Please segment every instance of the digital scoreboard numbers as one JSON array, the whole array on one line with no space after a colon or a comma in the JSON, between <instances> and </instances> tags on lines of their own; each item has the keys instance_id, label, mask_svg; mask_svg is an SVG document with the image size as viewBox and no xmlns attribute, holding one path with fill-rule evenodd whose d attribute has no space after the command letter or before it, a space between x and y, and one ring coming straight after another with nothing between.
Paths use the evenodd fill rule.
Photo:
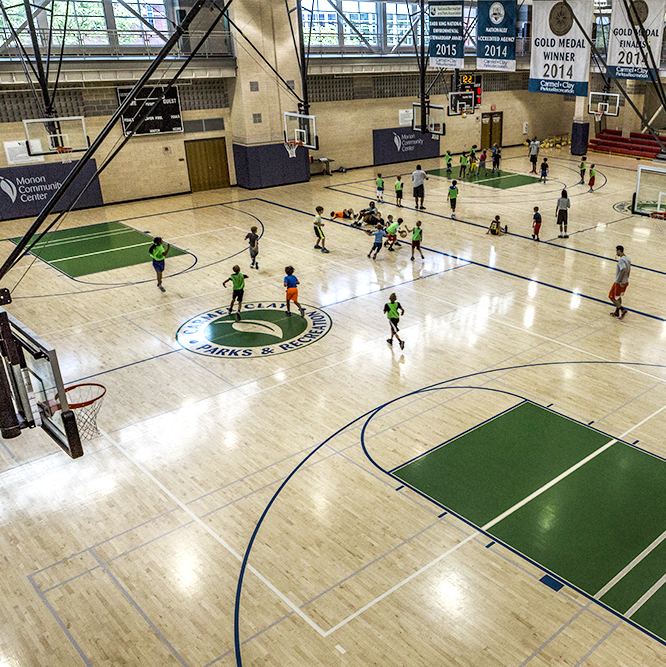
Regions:
<instances>
[{"instance_id":1,"label":"digital scoreboard numbers","mask_svg":"<svg viewBox=\"0 0 666 667\"><path fill-rule=\"evenodd\" d=\"M474 101L475 107L481 106L482 102L483 82L483 77L479 74L458 74L457 79L454 73L451 80L451 90L455 92L474 92Z\"/></svg>"},{"instance_id":2,"label":"digital scoreboard numbers","mask_svg":"<svg viewBox=\"0 0 666 667\"><path fill-rule=\"evenodd\" d=\"M142 88L121 117L124 136L170 133L184 131L178 90L175 86L171 88L161 101L152 110L153 105L165 93L165 88L160 86ZM119 104L123 102L131 92L132 88L117 88ZM148 116L136 127L139 117L148 109L152 109Z\"/></svg>"}]
</instances>

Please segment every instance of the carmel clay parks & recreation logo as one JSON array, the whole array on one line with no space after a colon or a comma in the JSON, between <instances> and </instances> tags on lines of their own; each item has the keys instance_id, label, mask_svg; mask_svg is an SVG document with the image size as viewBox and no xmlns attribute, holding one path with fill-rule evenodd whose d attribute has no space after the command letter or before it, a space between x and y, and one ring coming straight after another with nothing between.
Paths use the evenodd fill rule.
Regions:
<instances>
[{"instance_id":1,"label":"carmel clay parks & recreation logo","mask_svg":"<svg viewBox=\"0 0 666 667\"><path fill-rule=\"evenodd\" d=\"M304 304L305 312L303 318L292 304L291 316L287 315L285 302L263 301L244 303L241 310L241 320L236 319L236 308L231 315L227 306L200 314L184 323L178 330L176 336L178 343L184 348L200 355L221 358L257 358L294 351L318 341L330 331L332 324L330 316L320 309Z\"/></svg>"}]
</instances>

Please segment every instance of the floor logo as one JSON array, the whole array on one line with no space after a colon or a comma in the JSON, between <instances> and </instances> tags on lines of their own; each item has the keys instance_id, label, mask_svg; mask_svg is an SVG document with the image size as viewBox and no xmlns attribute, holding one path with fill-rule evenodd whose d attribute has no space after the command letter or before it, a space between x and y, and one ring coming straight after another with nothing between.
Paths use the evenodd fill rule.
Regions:
<instances>
[{"instance_id":1,"label":"floor logo","mask_svg":"<svg viewBox=\"0 0 666 667\"><path fill-rule=\"evenodd\" d=\"M613 205L613 208L617 211L623 213L632 213L632 202L628 201L622 201L624 202L619 202Z\"/></svg>"},{"instance_id":2,"label":"floor logo","mask_svg":"<svg viewBox=\"0 0 666 667\"><path fill-rule=\"evenodd\" d=\"M179 328L176 337L182 347L198 354L214 357L252 358L279 354L299 349L318 340L328 333L332 325L331 317L322 310L305 305L305 316L301 317L294 307L291 316L287 316L285 302L253 302L242 305L241 320L237 320L236 315L230 316L227 307L203 313L188 321Z\"/></svg>"}]
</instances>

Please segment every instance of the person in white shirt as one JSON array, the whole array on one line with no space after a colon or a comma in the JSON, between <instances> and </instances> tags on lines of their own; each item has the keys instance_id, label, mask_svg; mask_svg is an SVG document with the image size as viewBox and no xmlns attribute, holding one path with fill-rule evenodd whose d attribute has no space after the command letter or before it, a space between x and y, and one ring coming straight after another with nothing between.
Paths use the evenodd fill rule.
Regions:
<instances>
[{"instance_id":1,"label":"person in white shirt","mask_svg":"<svg viewBox=\"0 0 666 667\"><path fill-rule=\"evenodd\" d=\"M562 190L561 197L558 198L556 207L557 223L559 226L560 233L557 238L569 238L567 233L568 219L568 209L572 206L566 190Z\"/></svg>"},{"instance_id":2,"label":"person in white shirt","mask_svg":"<svg viewBox=\"0 0 666 667\"><path fill-rule=\"evenodd\" d=\"M416 166L416 170L412 173L413 193L415 200L415 205L416 209L425 210L423 205L424 197L424 181L429 179L426 173L422 169L420 164Z\"/></svg>"},{"instance_id":3,"label":"person in white shirt","mask_svg":"<svg viewBox=\"0 0 666 667\"><path fill-rule=\"evenodd\" d=\"M530 142L529 147L529 155L532 166L531 173L537 173L536 169L537 165L538 155L540 147L540 143L535 136L534 139Z\"/></svg>"},{"instance_id":4,"label":"person in white shirt","mask_svg":"<svg viewBox=\"0 0 666 667\"><path fill-rule=\"evenodd\" d=\"M609 294L609 298L617 309L609 314L619 319L623 319L627 313L627 309L622 307L622 296L626 291L628 284L631 265L629 258L625 255L623 246L619 245L616 248L616 254L618 258L616 269L616 274L615 281L612 286Z\"/></svg>"}]
</instances>

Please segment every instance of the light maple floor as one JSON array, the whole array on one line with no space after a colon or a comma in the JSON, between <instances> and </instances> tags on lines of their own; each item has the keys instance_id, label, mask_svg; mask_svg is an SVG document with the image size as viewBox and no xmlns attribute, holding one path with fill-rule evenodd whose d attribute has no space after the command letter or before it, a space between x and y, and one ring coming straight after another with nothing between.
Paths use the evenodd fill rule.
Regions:
<instances>
[{"instance_id":1,"label":"light maple floor","mask_svg":"<svg viewBox=\"0 0 666 667\"><path fill-rule=\"evenodd\" d=\"M361 206L375 195L372 168L262 191L228 189L71 213L66 227L116 220L172 241L193 254L168 260L165 295L157 291L150 263L73 280L37 261L16 288L10 312L57 347L65 382L92 377L109 388L99 419L104 435L85 445L85 457L72 462L40 432L29 432L0 446L1 582L0 666L33 665L234 665L233 619L240 559L267 504L299 462L318 448L277 497L255 538L239 611L243 665L519 666L524 665L666 665L665 646L567 585L557 593L539 581L544 571L491 540L396 482L383 472L506 409L512 401L483 387L511 392L617 436L654 414L631 433L646 450L666 456L666 386L665 224L625 212L635 185L636 160L596 155L598 192L577 184L576 159L551 149L551 182L504 190L463 183L456 222L449 218L445 179L431 177L426 187L426 210L417 215L408 196L400 213L409 224L423 220L425 260L410 261L408 248L367 260L371 238L345 225L326 222L328 256L313 250L312 216L319 203L328 211ZM259 271L250 271L245 300L281 300L284 264L296 266L302 300L329 312L334 328L323 340L289 354L252 360L201 357L181 349L175 331L192 316L227 305L230 293L220 285L237 261L247 270L244 235L258 220L263 226ZM625 303L633 311L621 322L610 318L606 296L615 275L614 248L621 243L634 264ZM405 352L388 347L383 305L393 289L404 307ZM564 184L572 199L570 239L557 239L553 207ZM364 412L438 381L447 389L395 401L368 424L363 451L360 440ZM504 169L525 173L529 168L525 148L505 149ZM540 245L530 240L532 206L545 214ZM497 212L513 233L496 239L484 230ZM29 222L2 223L3 239L23 233ZM31 260L25 258L3 283L13 287ZM411 172L411 164L381 167L384 176ZM0 256L8 254L12 245L3 241Z\"/></svg>"}]
</instances>

